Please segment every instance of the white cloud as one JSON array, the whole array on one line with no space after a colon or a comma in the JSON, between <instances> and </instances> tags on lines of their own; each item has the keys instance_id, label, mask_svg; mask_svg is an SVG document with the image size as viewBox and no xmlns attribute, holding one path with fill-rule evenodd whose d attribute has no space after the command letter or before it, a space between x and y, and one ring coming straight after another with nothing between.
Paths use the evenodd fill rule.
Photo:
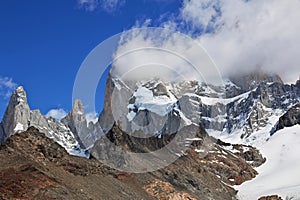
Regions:
<instances>
[{"instance_id":1,"label":"white cloud","mask_svg":"<svg viewBox=\"0 0 300 200\"><path fill-rule=\"evenodd\" d=\"M1 95L4 99L8 99L17 86L18 85L14 82L13 82L12 78L6 77L0 77L0 97Z\"/></svg>"},{"instance_id":2,"label":"white cloud","mask_svg":"<svg viewBox=\"0 0 300 200\"><path fill-rule=\"evenodd\" d=\"M67 116L67 112L64 110L60 108L61 109L53 109L49 110L45 116L48 117L52 117L57 120L59 121L66 116Z\"/></svg>"},{"instance_id":3,"label":"white cloud","mask_svg":"<svg viewBox=\"0 0 300 200\"><path fill-rule=\"evenodd\" d=\"M300 17L300 0L294 0L285 1L275 0L236 0L220 1L216 0L206 1L197 1L193 0L185 1L181 14L182 20L198 26L206 26L211 16L215 15L213 7L218 4L221 14L214 23L214 27L219 27L215 32L198 36L199 41L203 44L224 75L230 75L237 72L252 70L258 67L266 71L276 73L282 76L283 79L288 82L293 82L299 77L300 73L299 67L300 63L300 58L299 54L300 50L300 25L299 21ZM195 2L213 2L205 12L201 9L196 7Z\"/></svg>"},{"instance_id":4,"label":"white cloud","mask_svg":"<svg viewBox=\"0 0 300 200\"><path fill-rule=\"evenodd\" d=\"M299 77L300 73L299 67L300 63L300 25L299 21L300 17L300 0L294 0L285 1L277 0L228 0L224 1L218 0L184 0L178 17L171 14L168 20L161 22L160 26L166 28L173 30L178 30L188 34L193 37L195 41L202 44L218 67L224 77L254 70L259 68L267 72L279 74L286 82L294 82ZM125 43L121 43L116 55L118 55L126 50L134 47L152 45L154 42L148 37L149 33L141 33L130 38ZM124 66L137 65L140 60L157 60L159 55L148 54L142 54L140 52L127 56L127 62L120 60L119 64ZM173 43L167 39L161 43L161 48L172 48L178 52L189 52L186 44ZM136 27L147 27L150 23L136 23ZM166 62L175 66L183 63L176 63L176 59L170 58L173 62ZM153 70L145 70L145 74L155 73L154 67ZM196 55L190 56L197 60L197 52L191 52ZM164 55L159 56L163 59ZM169 60L166 56L165 60Z\"/></svg>"},{"instance_id":5,"label":"white cloud","mask_svg":"<svg viewBox=\"0 0 300 200\"><path fill-rule=\"evenodd\" d=\"M113 12L123 5L125 2L125 0L78 0L78 5L82 8L88 11L93 11L100 7L101 8L107 12L109 13Z\"/></svg>"},{"instance_id":6,"label":"white cloud","mask_svg":"<svg viewBox=\"0 0 300 200\"><path fill-rule=\"evenodd\" d=\"M191 38L185 36L179 33L162 29L144 28L142 29L134 29L131 31L123 33L117 52L115 54L115 61L113 64L112 75L125 80L139 80L157 78L171 81L200 79L204 81L216 81L216 78L219 78L219 74L214 65L211 61L207 54L201 46Z\"/></svg>"}]
</instances>

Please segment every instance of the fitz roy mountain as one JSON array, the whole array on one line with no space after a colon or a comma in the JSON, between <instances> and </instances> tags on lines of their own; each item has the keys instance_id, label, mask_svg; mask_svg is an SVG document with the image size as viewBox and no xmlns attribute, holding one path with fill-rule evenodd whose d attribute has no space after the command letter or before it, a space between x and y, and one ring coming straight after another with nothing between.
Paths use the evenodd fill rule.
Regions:
<instances>
[{"instance_id":1,"label":"fitz roy mountain","mask_svg":"<svg viewBox=\"0 0 300 200\"><path fill-rule=\"evenodd\" d=\"M129 87L128 85L133 83L126 83L116 78L108 77L105 99L105 107L99 118L99 122L104 131L109 130L115 121L119 121L122 125L122 129L128 132L133 132L141 128L146 133L150 133L157 132L157 135L175 133L178 129L191 123L204 126L207 132L213 136L220 138L229 142L248 144L256 146L260 145L279 129L278 124L281 116L285 114L288 110L299 102L300 94L300 80L295 84L288 85L284 83L278 75L270 75L260 71L256 71L245 75L224 79L224 85L213 85L195 81L171 82L166 82L158 80L140 81Z\"/></svg>"},{"instance_id":2,"label":"fitz roy mountain","mask_svg":"<svg viewBox=\"0 0 300 200\"><path fill-rule=\"evenodd\" d=\"M265 180L269 180L268 172L272 172L272 183L278 181L276 167L271 168L269 164L279 159L288 163L293 159L300 160L298 154L289 154L285 147L299 147L295 141L299 141L300 121L300 79L294 84L285 84L278 75L265 73L259 70L254 72L224 79L224 85L214 85L195 80L175 82L156 79L133 81L124 81L110 74L107 79L104 103L104 107L96 123L87 121L81 101L76 100L70 113L60 121L43 116L39 110L30 110L24 88L20 86L13 93L0 125L0 159L5 160L0 168L0 198L6 199L17 198L31 199L35 198L60 199L100 199L96 196L103 194L102 199L128 199L132 196L136 199L254 199L259 197L277 199L284 198L288 195L299 199L300 177L296 174L290 174L295 177L291 182L282 180L281 185L269 184L264 191L249 187L245 188L249 180L259 181L261 175L265 175ZM143 163L126 152L144 153L156 151L169 144L175 137L184 148L170 149L170 157L176 157L176 161L168 166L152 172L134 174L121 172L101 164L102 160L110 160L123 168L138 168L145 165L151 166L151 162ZM46 180L44 186L34 190L27 189L36 184L35 180L27 178L29 170L34 173L37 181ZM25 178L15 194L10 187L14 184L20 184L20 180L10 174L15 173ZM277 149L283 148L278 156L267 150L267 146ZM116 149L112 152L112 144L126 150L120 154ZM65 175L78 183L77 187L70 181L62 180ZM95 191L83 186L83 182L93 185ZM104 181L112 187L106 187ZM283 143L283 138L290 139ZM300 167L298 160L295 167ZM186 137L176 137L184 134ZM111 143L104 143L108 139ZM10 180L7 184L3 180ZM119 191L125 189L124 193ZM25 159L26 163L21 162ZM43 161L44 165L39 164Z\"/></svg>"}]
</instances>

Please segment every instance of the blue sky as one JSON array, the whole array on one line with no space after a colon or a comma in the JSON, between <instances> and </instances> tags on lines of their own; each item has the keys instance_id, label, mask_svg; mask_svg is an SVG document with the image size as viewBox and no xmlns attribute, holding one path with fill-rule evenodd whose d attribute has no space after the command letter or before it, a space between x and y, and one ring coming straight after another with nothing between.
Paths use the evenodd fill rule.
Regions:
<instances>
[{"instance_id":1,"label":"blue sky","mask_svg":"<svg viewBox=\"0 0 300 200\"><path fill-rule=\"evenodd\" d=\"M187 34L204 47L224 77L260 68L267 72L280 74L285 82L294 83L300 76L299 66L300 62L300 25L299 21L300 15L300 0L294 0L285 1L279 0L233 0L229 1L217 0L63 0L30 0L24 1L10 0L0 2L0 117L1 119L9 99L9 94L16 85L23 85L27 91L30 107L34 109L40 109L44 115L51 109L62 109L68 112L72 106L72 90L77 71L85 58L94 47L111 36L134 27L144 27L155 26L164 27ZM105 78L100 83L97 94L97 112L101 111L103 104L103 98L105 82Z\"/></svg>"},{"instance_id":2,"label":"blue sky","mask_svg":"<svg viewBox=\"0 0 300 200\"><path fill-rule=\"evenodd\" d=\"M91 10L86 5L80 5L78 1L74 0L68 0L64 1L58 0L45 1L33 0L23 1L11 0L1 2L0 9L0 77L8 79L12 78L12 82L24 86L32 109L40 109L42 113L46 114L49 109L56 108L62 108L68 111L71 109L72 99L72 89L75 77L81 63L90 51L101 42L111 36L130 28L135 25L137 21L142 21L148 18L159 20L161 15L169 12L176 13L181 3L180 1L136 0L132 0L122 3L115 8L106 7L102 4ZM101 110L103 102L101 101L104 89L103 81L99 87L97 109ZM0 101L0 118L4 112L8 100L7 96L2 95Z\"/></svg>"}]
</instances>

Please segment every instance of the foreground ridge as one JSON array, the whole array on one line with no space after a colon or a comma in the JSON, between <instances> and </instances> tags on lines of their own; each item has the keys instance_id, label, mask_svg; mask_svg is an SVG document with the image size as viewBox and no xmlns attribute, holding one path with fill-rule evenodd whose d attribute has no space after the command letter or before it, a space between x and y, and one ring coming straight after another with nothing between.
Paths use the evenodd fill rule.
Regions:
<instances>
[{"instance_id":1,"label":"foreground ridge","mask_svg":"<svg viewBox=\"0 0 300 200\"><path fill-rule=\"evenodd\" d=\"M163 169L151 173L135 174L120 172L105 166L93 158L87 159L69 155L66 150L32 126L26 131L15 134L8 138L0 147L0 158L2 161L0 168L0 197L3 199L20 198L25 199L62 199L129 199L164 199L168 198L191 199L235 199L236 191L229 185L239 184L254 177L256 173L246 161L248 159L246 155L251 152L255 154L255 149L246 149L249 151L244 152L245 148L241 146L231 147L229 148L235 148L238 153L233 154L231 151L223 149L220 145L216 145L206 157L200 158L196 150L200 148L199 144L195 143L191 149L174 163Z\"/></svg>"}]
</instances>

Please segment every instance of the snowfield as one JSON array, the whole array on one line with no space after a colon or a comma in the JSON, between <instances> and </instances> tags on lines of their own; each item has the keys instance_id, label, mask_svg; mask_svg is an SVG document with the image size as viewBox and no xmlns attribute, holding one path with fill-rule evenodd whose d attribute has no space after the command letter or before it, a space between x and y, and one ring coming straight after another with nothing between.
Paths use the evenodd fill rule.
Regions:
<instances>
[{"instance_id":1,"label":"snowfield","mask_svg":"<svg viewBox=\"0 0 300 200\"><path fill-rule=\"evenodd\" d=\"M293 197L293 200L300 200L300 124L292 127L286 128L275 133L260 149L261 152L267 159L266 163L256 169L259 174L256 178L246 182L239 186L234 186L238 191L238 198L242 200L250 200L257 199L262 196L272 195L276 194L280 196L284 199L287 197Z\"/></svg>"},{"instance_id":2,"label":"snowfield","mask_svg":"<svg viewBox=\"0 0 300 200\"><path fill-rule=\"evenodd\" d=\"M140 110L144 110L146 109L161 116L163 116L170 112L173 108L174 105L177 101L176 97L170 92L168 90L168 93L169 97L164 95L158 96L154 96L152 91L147 88L143 87L139 87L135 93L132 95L136 97L135 101L135 105L129 103L128 108L132 108L135 106ZM136 113L132 111L128 113L127 117L129 121L132 121L136 114Z\"/></svg>"}]
</instances>

